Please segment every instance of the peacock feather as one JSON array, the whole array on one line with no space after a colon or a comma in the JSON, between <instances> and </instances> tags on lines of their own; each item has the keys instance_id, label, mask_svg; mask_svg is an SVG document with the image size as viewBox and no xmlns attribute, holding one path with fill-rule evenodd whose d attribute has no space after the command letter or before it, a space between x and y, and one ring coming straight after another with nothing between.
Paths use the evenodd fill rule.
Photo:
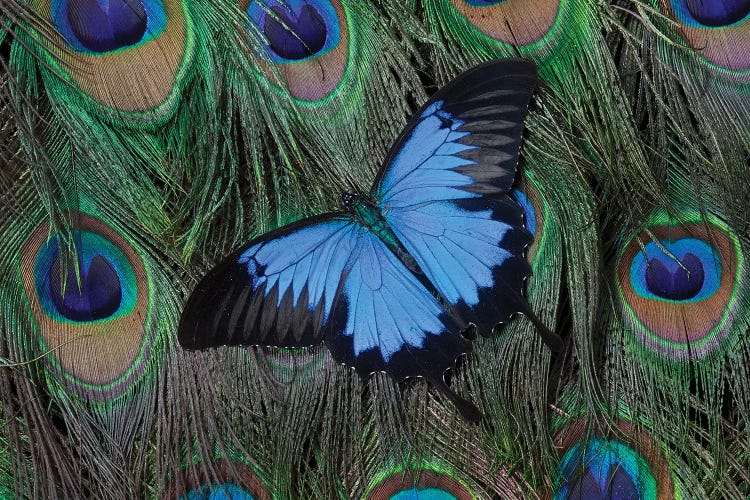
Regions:
<instances>
[{"instance_id":1,"label":"peacock feather","mask_svg":"<svg viewBox=\"0 0 750 500\"><path fill-rule=\"evenodd\" d=\"M585 420L579 419L568 422L559 431L556 439L561 456L556 477L554 498L647 498L664 499L681 498L681 493L673 472L674 466L660 443L654 441L649 434L626 419L622 418L615 421L613 426L606 429L587 429L588 424Z\"/></svg>"}]
</instances>

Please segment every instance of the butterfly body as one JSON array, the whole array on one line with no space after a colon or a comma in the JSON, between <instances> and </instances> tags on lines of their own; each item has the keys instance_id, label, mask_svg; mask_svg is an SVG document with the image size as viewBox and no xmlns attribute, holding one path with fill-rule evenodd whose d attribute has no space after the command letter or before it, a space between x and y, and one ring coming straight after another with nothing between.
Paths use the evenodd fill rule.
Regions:
<instances>
[{"instance_id":1,"label":"butterfly body","mask_svg":"<svg viewBox=\"0 0 750 500\"><path fill-rule=\"evenodd\" d=\"M418 111L392 149L369 194L343 193L339 211L306 219L255 238L210 272L198 285L184 308L178 336L183 348L200 349L221 345L307 346L324 342L335 360L355 368L362 376L383 370L398 380L421 375L447 395L468 419L477 420L478 409L449 390L442 376L472 345L462 334L473 323L484 336L491 335L494 326L519 311L531 319L547 344L559 351L562 341L543 326L529 310L520 292L531 268L522 253L532 238L523 226L522 209L508 196L515 174L523 122L536 77L535 65L521 60L501 60L470 70L440 91Z\"/></svg>"},{"instance_id":2,"label":"butterfly body","mask_svg":"<svg viewBox=\"0 0 750 500\"><path fill-rule=\"evenodd\" d=\"M376 235L399 259L410 271L419 277L424 274L415 260L411 257L388 224L376 202L367 196L357 194L350 190L342 194L342 200L341 205L343 209L351 214L353 218L367 230ZM427 282L428 289L432 288Z\"/></svg>"}]
</instances>

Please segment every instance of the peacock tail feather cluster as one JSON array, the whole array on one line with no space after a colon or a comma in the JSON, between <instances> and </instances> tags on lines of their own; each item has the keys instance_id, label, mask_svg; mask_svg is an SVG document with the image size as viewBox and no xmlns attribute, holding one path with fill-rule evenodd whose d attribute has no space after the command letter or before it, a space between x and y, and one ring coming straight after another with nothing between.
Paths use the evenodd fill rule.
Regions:
<instances>
[{"instance_id":1,"label":"peacock tail feather cluster","mask_svg":"<svg viewBox=\"0 0 750 500\"><path fill-rule=\"evenodd\" d=\"M0 395L0 497L7 498L457 499L492 498L746 498L750 493L750 190L749 6L740 0L375 0L5 0L0 5ZM451 388L475 401L484 417L477 424L466 422L445 395L418 378L398 384L381 372L364 379L334 360L327 348L226 347L195 353L179 348L176 331L182 307L199 277L242 242L288 222L333 208L344 189L365 190L408 117L437 89L465 69L502 57L523 57L537 63L541 82L530 107L513 196L534 239L525 254L533 270L525 289L531 310L566 341L564 353L550 353L528 322L513 318L487 338L475 338L472 351L449 374Z\"/></svg>"}]
</instances>

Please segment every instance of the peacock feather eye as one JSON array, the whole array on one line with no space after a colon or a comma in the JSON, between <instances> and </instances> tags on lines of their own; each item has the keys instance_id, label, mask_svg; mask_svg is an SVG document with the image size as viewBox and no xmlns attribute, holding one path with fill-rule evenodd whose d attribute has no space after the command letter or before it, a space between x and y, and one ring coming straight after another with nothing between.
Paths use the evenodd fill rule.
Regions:
<instances>
[{"instance_id":1,"label":"peacock feather eye","mask_svg":"<svg viewBox=\"0 0 750 500\"><path fill-rule=\"evenodd\" d=\"M106 399L117 396L144 372L147 354L146 329L150 314L148 273L142 258L121 234L105 223L89 215L78 214L79 227L69 239L50 231L50 225L42 224L28 238L21 252L21 269L24 285L42 347L46 350L56 348L50 355L53 366L68 382L95 399Z\"/></svg>"},{"instance_id":2,"label":"peacock feather eye","mask_svg":"<svg viewBox=\"0 0 750 500\"><path fill-rule=\"evenodd\" d=\"M575 499L579 498L598 499L618 498L623 499L656 498L656 481L645 460L636 451L619 441L594 438L587 443L574 445L563 457L558 474L558 481L562 484L554 498L558 499Z\"/></svg>"},{"instance_id":3,"label":"peacock feather eye","mask_svg":"<svg viewBox=\"0 0 750 500\"><path fill-rule=\"evenodd\" d=\"M214 483L212 484L203 484L195 488L190 490L178 498L181 500L257 500L252 493L238 485L231 483Z\"/></svg>"},{"instance_id":4,"label":"peacock feather eye","mask_svg":"<svg viewBox=\"0 0 750 500\"><path fill-rule=\"evenodd\" d=\"M249 465L225 458L215 460L208 464L198 464L188 468L177 475L171 486L162 498L169 499L176 498L180 500L270 500L271 496L263 482ZM206 473L208 466L212 471L211 478L201 479Z\"/></svg>"},{"instance_id":5,"label":"peacock feather eye","mask_svg":"<svg viewBox=\"0 0 750 500\"><path fill-rule=\"evenodd\" d=\"M619 292L635 335L640 344L662 355L678 359L702 357L715 350L727 336L731 326L731 319L741 281L743 262L742 252L736 237L727 226L715 220L705 224L694 215L681 225L658 214L649 230L657 240L653 241L646 232L632 239L625 247L618 261L618 282Z\"/></svg>"},{"instance_id":6,"label":"peacock feather eye","mask_svg":"<svg viewBox=\"0 0 750 500\"><path fill-rule=\"evenodd\" d=\"M531 45L545 38L554 26L561 8L561 0L451 0L452 4L459 14L469 22L472 26L485 35L500 42L521 46Z\"/></svg>"},{"instance_id":7,"label":"peacock feather eye","mask_svg":"<svg viewBox=\"0 0 750 500\"><path fill-rule=\"evenodd\" d=\"M659 0L662 11L679 25L678 33L710 67L721 70L722 74L736 76L746 76L750 66L750 52L746 48L750 42L750 0L716 0L711 2L699 0Z\"/></svg>"},{"instance_id":8,"label":"peacock feather eye","mask_svg":"<svg viewBox=\"0 0 750 500\"><path fill-rule=\"evenodd\" d=\"M674 498L675 488L667 458L659 447L647 434L635 430L631 423L625 420L618 421L616 430L605 435L600 431L587 440L582 439L586 426L583 418L570 423L558 436L556 440L562 451L562 457L558 466L554 498L558 500L577 499L609 499Z\"/></svg>"},{"instance_id":9,"label":"peacock feather eye","mask_svg":"<svg viewBox=\"0 0 750 500\"><path fill-rule=\"evenodd\" d=\"M277 63L297 62L308 58L321 56L338 46L341 37L337 12L330 2L309 3L305 1L301 2L268 2L264 5L257 1L249 3L247 10L249 18L265 36L269 56Z\"/></svg>"},{"instance_id":10,"label":"peacock feather eye","mask_svg":"<svg viewBox=\"0 0 750 500\"><path fill-rule=\"evenodd\" d=\"M172 115L182 89L183 81L192 60L193 44L192 21L182 0L39 0L41 12L47 12L61 39L53 40L69 50L52 49L58 56L49 59L49 66L55 70L44 78L52 86L61 75L72 81L57 83L63 85L75 84L83 95L93 101L88 105L118 119L131 118L150 123L154 121L161 123ZM143 117L143 112L150 112L148 118ZM62 86L60 92L71 92Z\"/></svg>"},{"instance_id":11,"label":"peacock feather eye","mask_svg":"<svg viewBox=\"0 0 750 500\"><path fill-rule=\"evenodd\" d=\"M285 86L292 96L302 101L318 101L328 96L338 87L345 75L348 62L348 29L345 9L339 0L269 0L263 1L254 0L241 2L253 27L257 31L264 46L260 55L270 63L276 65Z\"/></svg>"},{"instance_id":12,"label":"peacock feather eye","mask_svg":"<svg viewBox=\"0 0 750 500\"><path fill-rule=\"evenodd\" d=\"M698 0L685 0L684 4L680 2L674 2L681 8L685 8L687 13L681 12L681 16L687 14L701 24L707 26L715 27L728 26L744 19L750 14L750 2L747 0L716 0L712 1Z\"/></svg>"},{"instance_id":13,"label":"peacock feather eye","mask_svg":"<svg viewBox=\"0 0 750 500\"><path fill-rule=\"evenodd\" d=\"M507 1L509 0L463 0L468 4L475 7L479 7L496 5Z\"/></svg>"},{"instance_id":14,"label":"peacock feather eye","mask_svg":"<svg viewBox=\"0 0 750 500\"><path fill-rule=\"evenodd\" d=\"M368 500L410 500L415 498L435 500L471 500L477 497L470 490L467 485L447 473L426 469L420 470L408 470L390 471L372 483L364 498Z\"/></svg>"}]
</instances>

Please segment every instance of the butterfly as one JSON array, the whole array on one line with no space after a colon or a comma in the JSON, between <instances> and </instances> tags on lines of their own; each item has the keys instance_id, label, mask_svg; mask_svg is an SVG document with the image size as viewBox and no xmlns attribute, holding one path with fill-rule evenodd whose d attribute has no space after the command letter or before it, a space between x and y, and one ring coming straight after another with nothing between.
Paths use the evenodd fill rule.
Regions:
<instances>
[{"instance_id":1,"label":"butterfly","mask_svg":"<svg viewBox=\"0 0 750 500\"><path fill-rule=\"evenodd\" d=\"M556 352L562 350L562 340L533 316L521 292L531 268L522 254L532 238L524 228L522 210L508 194L514 181L525 115L537 80L536 65L522 59L505 59L469 69L437 92L412 118L389 153L369 195L349 190L342 195L340 210L298 221L251 240L209 272L199 283L187 301L179 325L178 340L185 349L204 349L221 345L310 346L324 342L335 360L354 368L363 377L382 370L399 380L420 375L444 393L468 420L478 420L482 416L473 404L450 390L443 376L470 347L470 341L462 334L473 324L483 335L490 335L496 324L519 312L531 319L547 345Z\"/></svg>"}]
</instances>

